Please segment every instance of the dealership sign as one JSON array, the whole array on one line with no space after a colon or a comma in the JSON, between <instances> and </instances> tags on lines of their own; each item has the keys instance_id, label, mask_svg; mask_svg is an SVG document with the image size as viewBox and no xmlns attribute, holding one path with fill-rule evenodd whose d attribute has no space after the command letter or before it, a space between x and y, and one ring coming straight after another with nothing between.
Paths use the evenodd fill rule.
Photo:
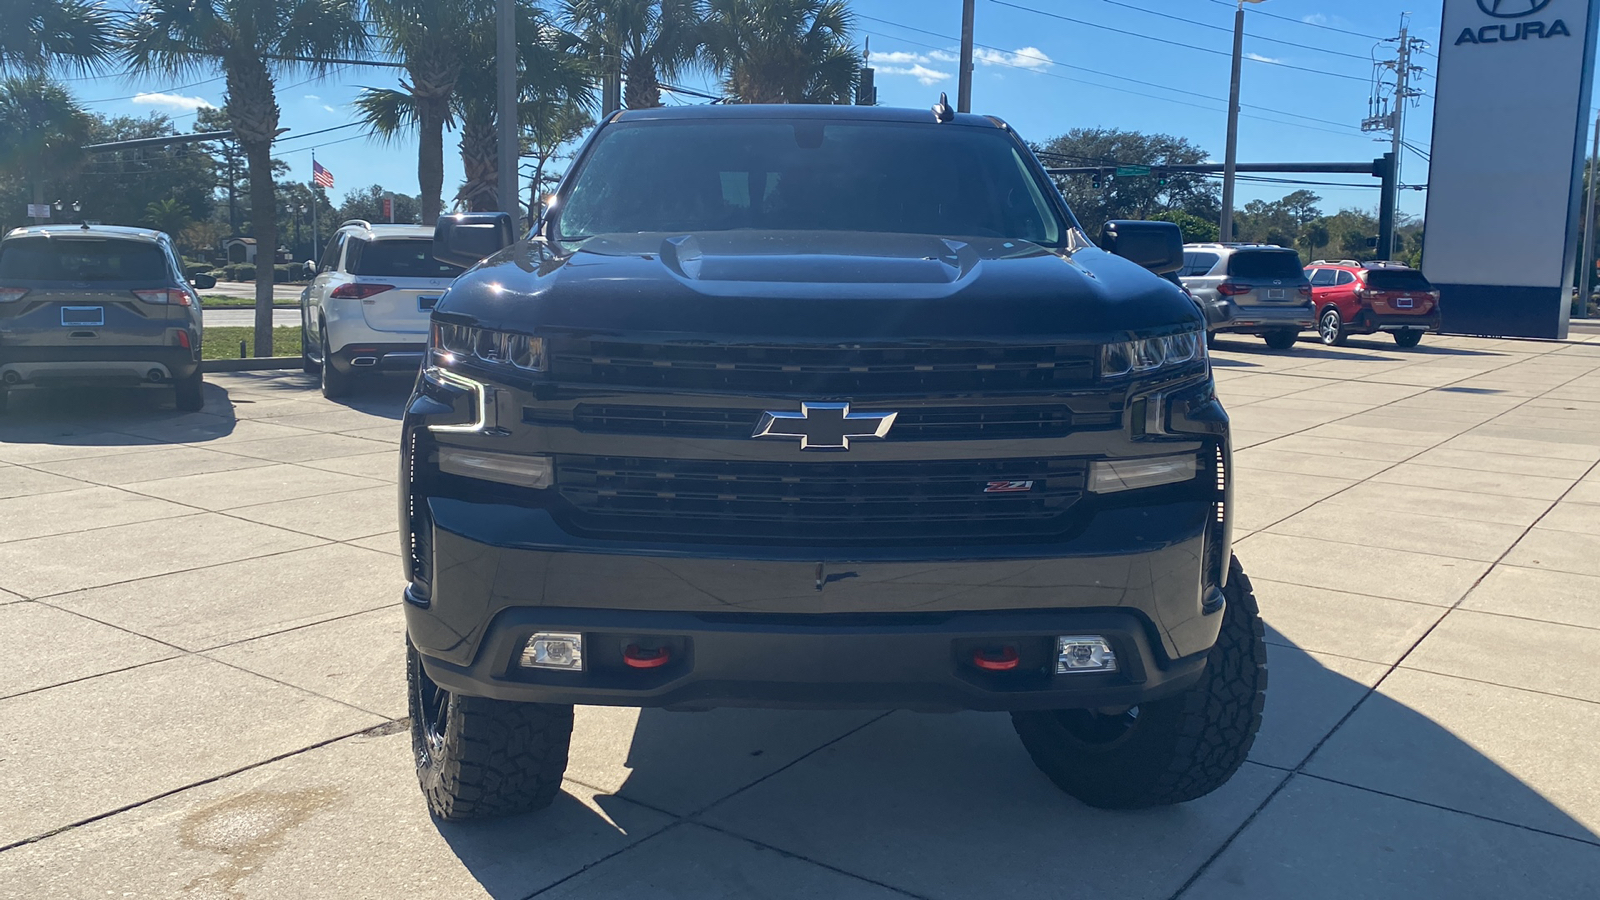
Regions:
<instances>
[{"instance_id":1,"label":"dealership sign","mask_svg":"<svg viewBox=\"0 0 1600 900\"><path fill-rule=\"evenodd\" d=\"M1444 0L1435 97L1423 264L1425 275L1440 288L1445 330L1450 332L1564 338L1576 255L1578 222L1599 0Z\"/></svg>"}]
</instances>

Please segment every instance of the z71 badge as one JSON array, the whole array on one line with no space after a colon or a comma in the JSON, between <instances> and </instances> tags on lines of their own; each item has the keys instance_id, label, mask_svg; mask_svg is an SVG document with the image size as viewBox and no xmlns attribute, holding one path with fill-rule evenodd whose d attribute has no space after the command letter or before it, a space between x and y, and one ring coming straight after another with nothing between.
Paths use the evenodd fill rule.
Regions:
<instances>
[{"instance_id":1,"label":"z71 badge","mask_svg":"<svg viewBox=\"0 0 1600 900\"><path fill-rule=\"evenodd\" d=\"M1032 491L1034 481L1028 480L1026 481L992 481L987 483L983 493L1003 493Z\"/></svg>"}]
</instances>

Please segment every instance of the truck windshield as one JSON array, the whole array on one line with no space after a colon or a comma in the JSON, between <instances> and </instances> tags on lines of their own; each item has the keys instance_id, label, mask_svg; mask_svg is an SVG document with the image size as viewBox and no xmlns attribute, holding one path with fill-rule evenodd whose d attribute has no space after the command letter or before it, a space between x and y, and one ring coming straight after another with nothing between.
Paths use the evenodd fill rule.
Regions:
<instances>
[{"instance_id":1,"label":"truck windshield","mask_svg":"<svg viewBox=\"0 0 1600 900\"><path fill-rule=\"evenodd\" d=\"M556 240L574 241L601 234L652 232L683 233L739 230L850 231L1009 239L1058 246L1066 238L1064 225L1015 142L1002 130L966 126L877 122L847 123L808 120L700 121L621 123L604 129L579 171L555 223Z\"/></svg>"}]
</instances>

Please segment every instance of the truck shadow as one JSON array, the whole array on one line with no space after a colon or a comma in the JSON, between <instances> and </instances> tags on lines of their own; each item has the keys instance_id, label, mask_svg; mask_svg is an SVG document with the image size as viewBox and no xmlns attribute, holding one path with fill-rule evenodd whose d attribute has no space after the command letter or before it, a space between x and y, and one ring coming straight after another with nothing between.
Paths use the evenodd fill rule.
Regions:
<instances>
[{"instance_id":1,"label":"truck shadow","mask_svg":"<svg viewBox=\"0 0 1600 900\"><path fill-rule=\"evenodd\" d=\"M617 824L639 820L639 806L678 818L677 851L663 855L644 846L563 887L572 896L611 896L616 884L675 885L673 896L801 896L778 883L749 885L750 859L766 850L702 830L698 824L921 896L1037 897L1054 895L1041 885L1073 885L1077 896L1170 897L1247 823L1255 822L1216 867L1231 874L1217 897L1594 896L1576 888L1600 880L1600 837L1540 792L1564 783L1552 765L1578 766L1584 747L1539 745L1550 761L1534 763L1525 738L1496 738L1471 698L1477 683L1400 670L1390 676L1396 693L1442 703L1451 723L1473 722L1462 735L1422 712L1365 686L1384 667L1307 653L1287 641L1268 647L1273 680L1261 734L1248 762L1229 784L1206 798L1173 807L1126 812L1094 810L1062 794L1032 766L1004 715L723 710L701 713L580 708L569 778L602 790L595 802ZM545 878L487 851L476 833L441 824L439 830L492 897L522 897ZM1486 739L1539 782L1531 785L1473 745ZM571 797L543 815L579 812ZM1325 661L1362 674L1360 681L1329 668ZM859 893L878 896L864 881Z\"/></svg>"}]
</instances>

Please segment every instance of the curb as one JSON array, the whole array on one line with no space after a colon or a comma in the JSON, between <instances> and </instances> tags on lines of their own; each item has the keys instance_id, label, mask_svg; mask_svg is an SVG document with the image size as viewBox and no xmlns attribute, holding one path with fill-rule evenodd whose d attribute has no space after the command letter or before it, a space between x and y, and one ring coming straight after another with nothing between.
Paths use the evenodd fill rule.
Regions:
<instances>
[{"instance_id":1,"label":"curb","mask_svg":"<svg viewBox=\"0 0 1600 900\"><path fill-rule=\"evenodd\" d=\"M261 370L300 369L302 360L299 356L289 357L242 358L205 359L201 362L202 372L228 372Z\"/></svg>"}]
</instances>

